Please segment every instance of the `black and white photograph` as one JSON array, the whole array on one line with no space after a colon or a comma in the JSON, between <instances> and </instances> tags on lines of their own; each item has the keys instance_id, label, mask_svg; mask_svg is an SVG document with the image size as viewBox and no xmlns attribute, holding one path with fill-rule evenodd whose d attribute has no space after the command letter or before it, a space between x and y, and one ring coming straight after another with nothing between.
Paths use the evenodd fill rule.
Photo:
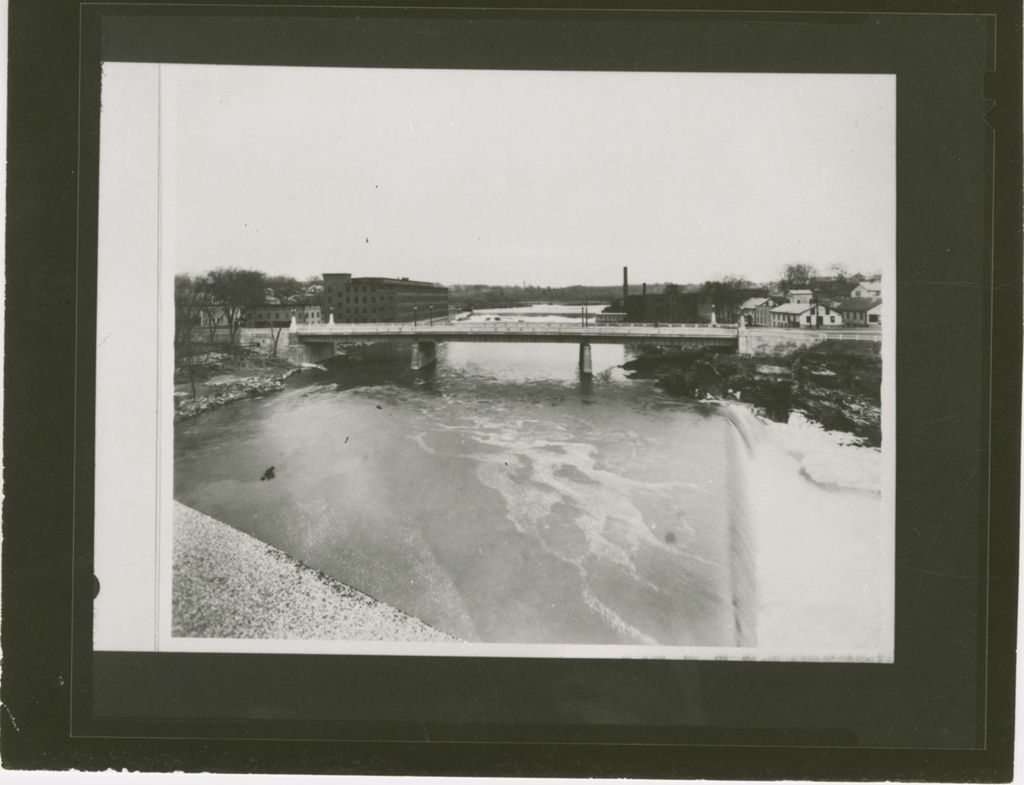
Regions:
<instances>
[{"instance_id":1,"label":"black and white photograph","mask_svg":"<svg viewBox=\"0 0 1024 785\"><path fill-rule=\"evenodd\" d=\"M97 366L97 649L557 657L891 661L893 654L893 358L895 234L895 79L869 74L642 73L345 68L106 63L102 79ZM154 448L161 457L151 483L158 509L133 510L121 481L141 454ZM125 406L157 413L156 444L101 427L125 416ZM155 402L130 396L141 375L159 391ZM137 265L138 250L155 248L157 266ZM152 360L124 364L138 350Z\"/></svg>"},{"instance_id":2,"label":"black and white photograph","mask_svg":"<svg viewBox=\"0 0 1024 785\"><path fill-rule=\"evenodd\" d=\"M524 4L180 3L11 2L6 175L3 598L0 752L4 771L221 774L762 781L1008 781L1012 778L1019 616L1021 311L1020 6L932 3L872 10L856 5Z\"/></svg>"}]
</instances>

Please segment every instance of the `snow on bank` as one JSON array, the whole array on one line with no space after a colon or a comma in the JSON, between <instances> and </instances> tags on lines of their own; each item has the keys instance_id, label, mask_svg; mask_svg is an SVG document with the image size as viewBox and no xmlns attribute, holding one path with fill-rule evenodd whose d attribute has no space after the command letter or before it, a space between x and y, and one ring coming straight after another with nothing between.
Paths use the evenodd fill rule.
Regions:
<instances>
[{"instance_id":1,"label":"snow on bank","mask_svg":"<svg viewBox=\"0 0 1024 785\"><path fill-rule=\"evenodd\" d=\"M722 407L727 416L731 416L750 446L763 439L753 435L752 431L763 433L765 439L798 461L800 473L809 480L823 487L881 493L882 454L879 448L863 446L862 439L850 433L826 430L799 411L792 412L787 423L774 422L757 414L753 406L729 399L709 398L701 402Z\"/></svg>"},{"instance_id":2,"label":"snow on bank","mask_svg":"<svg viewBox=\"0 0 1024 785\"><path fill-rule=\"evenodd\" d=\"M180 637L355 640L360 641L455 641L453 638L396 609L302 565L279 550L206 515L175 502L172 606L173 635Z\"/></svg>"},{"instance_id":3,"label":"snow on bank","mask_svg":"<svg viewBox=\"0 0 1024 785\"><path fill-rule=\"evenodd\" d=\"M860 440L851 434L824 430L821 426L809 420L800 412L792 412L788 423L766 423L765 427L771 437L787 452L800 460L800 471L805 477L822 486L880 493L881 489L882 456L880 449L861 446Z\"/></svg>"}]
</instances>

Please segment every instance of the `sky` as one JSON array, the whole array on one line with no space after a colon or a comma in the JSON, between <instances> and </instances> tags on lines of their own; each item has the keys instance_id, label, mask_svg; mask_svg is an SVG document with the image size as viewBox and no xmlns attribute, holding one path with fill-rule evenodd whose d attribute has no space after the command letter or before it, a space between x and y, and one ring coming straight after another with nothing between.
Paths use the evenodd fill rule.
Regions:
<instances>
[{"instance_id":1,"label":"sky","mask_svg":"<svg viewBox=\"0 0 1024 785\"><path fill-rule=\"evenodd\" d=\"M776 280L785 264L806 263L824 271L834 264L869 274L891 268L895 251L895 78L884 75L825 75L479 71L162 65L160 69L160 166L166 174L161 210L162 232L173 232L175 270L197 274L219 266L239 266L303 278L326 272L403 277L446 283L534 284L547 286L616 284L628 265L631 282L698 282L735 274L756 281Z\"/></svg>"}]
</instances>

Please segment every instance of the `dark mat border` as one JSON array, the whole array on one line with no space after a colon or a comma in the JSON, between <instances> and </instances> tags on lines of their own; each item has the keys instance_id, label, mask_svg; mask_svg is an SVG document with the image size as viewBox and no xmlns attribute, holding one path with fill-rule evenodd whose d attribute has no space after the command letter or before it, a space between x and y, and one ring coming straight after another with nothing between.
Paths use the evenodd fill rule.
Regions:
<instances>
[{"instance_id":1,"label":"dark mat border","mask_svg":"<svg viewBox=\"0 0 1024 785\"><path fill-rule=\"evenodd\" d=\"M316 5L142 5L13 0L10 7L3 591L2 754L7 767L349 773L1003 781L1010 777L1016 616L1021 311L1020 232L1020 8L1007 3L920 3L882 12L877 4L848 5L855 14L819 14L824 4L735 5L736 12L692 12L663 5L643 12L608 9L361 9ZM92 441L99 57L120 60L463 67L891 72L898 74L897 651L895 665L577 661L91 653Z\"/></svg>"}]
</instances>

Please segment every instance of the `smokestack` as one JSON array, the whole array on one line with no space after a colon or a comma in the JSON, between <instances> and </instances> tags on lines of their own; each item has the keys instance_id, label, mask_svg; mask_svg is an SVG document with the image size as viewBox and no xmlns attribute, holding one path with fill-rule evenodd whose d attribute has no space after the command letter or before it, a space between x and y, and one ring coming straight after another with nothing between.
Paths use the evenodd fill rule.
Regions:
<instances>
[{"instance_id":1,"label":"smokestack","mask_svg":"<svg viewBox=\"0 0 1024 785\"><path fill-rule=\"evenodd\" d=\"M628 294L628 267L624 266L623 269L623 289L622 293L623 297L623 307L625 307L626 298Z\"/></svg>"}]
</instances>

